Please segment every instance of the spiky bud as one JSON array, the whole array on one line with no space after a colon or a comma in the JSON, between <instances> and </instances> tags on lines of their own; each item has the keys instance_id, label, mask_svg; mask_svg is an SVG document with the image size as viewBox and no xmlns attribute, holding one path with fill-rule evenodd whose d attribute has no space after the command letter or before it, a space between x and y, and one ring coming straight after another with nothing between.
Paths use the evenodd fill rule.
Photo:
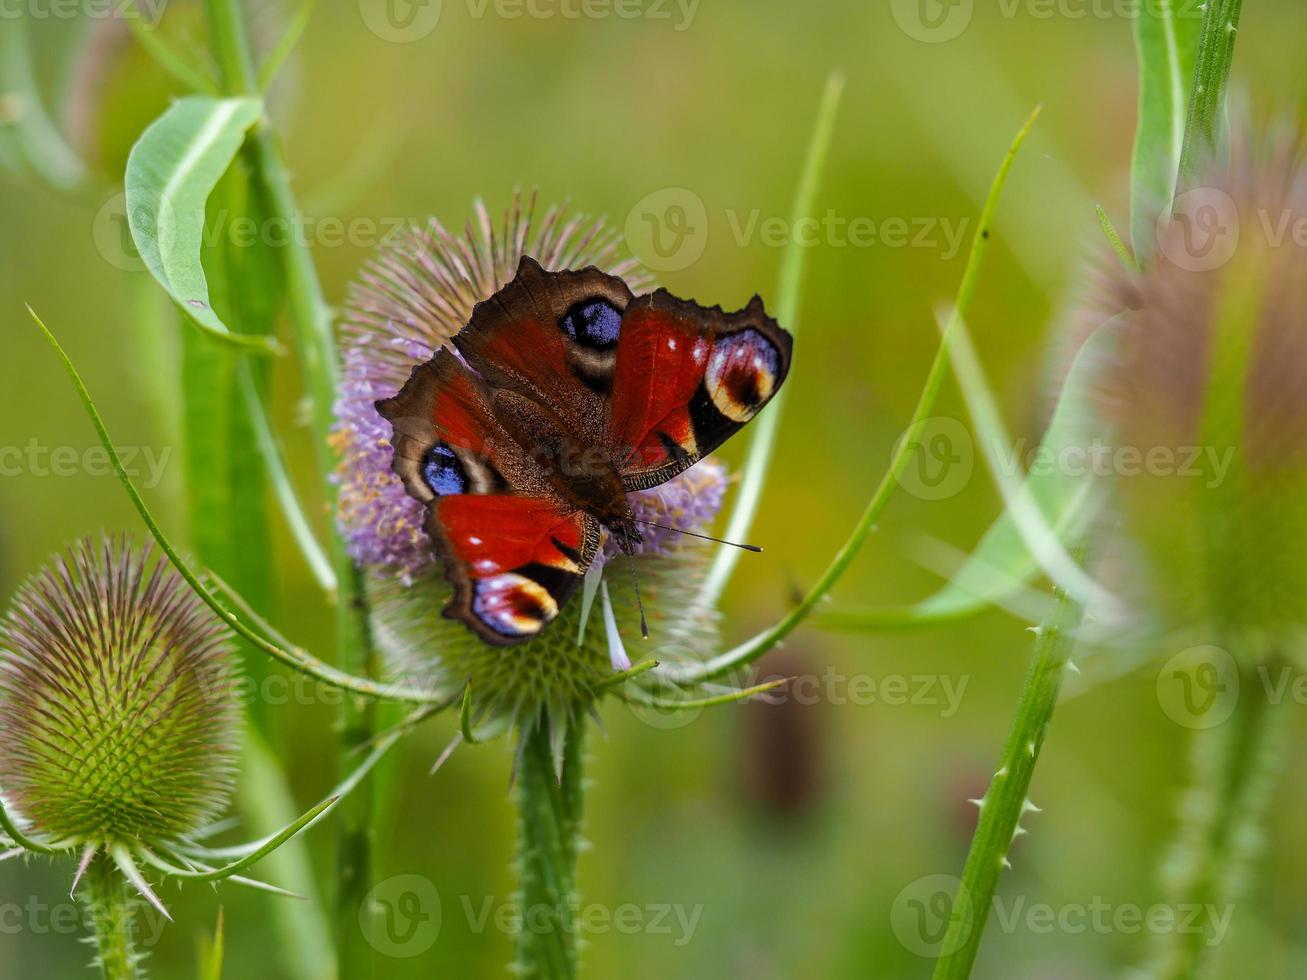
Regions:
<instances>
[{"instance_id":1,"label":"spiky bud","mask_svg":"<svg viewBox=\"0 0 1307 980\"><path fill-rule=\"evenodd\" d=\"M79 542L35 574L19 590L0 626L0 786L6 802L44 838L71 846L168 842L189 835L217 816L229 800L238 745L236 677L230 634L167 562L121 538Z\"/></svg>"}]
</instances>

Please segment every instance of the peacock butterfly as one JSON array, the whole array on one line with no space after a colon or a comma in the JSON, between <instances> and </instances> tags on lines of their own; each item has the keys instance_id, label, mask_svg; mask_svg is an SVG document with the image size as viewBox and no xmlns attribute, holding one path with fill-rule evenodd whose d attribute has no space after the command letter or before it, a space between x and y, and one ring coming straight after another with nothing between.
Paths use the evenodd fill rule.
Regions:
<instances>
[{"instance_id":1,"label":"peacock butterfly","mask_svg":"<svg viewBox=\"0 0 1307 980\"><path fill-rule=\"evenodd\" d=\"M464 622L489 644L506 645L528 640L554 619L593 561L605 527L627 554L642 540L626 494L665 483L717 447L756 415L783 384L791 361L792 337L766 314L759 296L735 314L675 298L664 289L635 297L623 280L594 268L551 272L524 256L512 281L475 307L468 323L428 361L416 367L398 394L375 405L393 427L393 468L410 495L426 505L425 526L454 591L443 615Z\"/></svg>"}]
</instances>

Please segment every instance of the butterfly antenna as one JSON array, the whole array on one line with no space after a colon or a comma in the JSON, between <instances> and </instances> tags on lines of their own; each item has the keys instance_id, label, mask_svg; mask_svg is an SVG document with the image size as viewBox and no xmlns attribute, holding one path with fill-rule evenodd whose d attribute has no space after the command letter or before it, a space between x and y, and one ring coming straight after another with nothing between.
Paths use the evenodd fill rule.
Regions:
<instances>
[{"instance_id":1,"label":"butterfly antenna","mask_svg":"<svg viewBox=\"0 0 1307 980\"><path fill-rule=\"evenodd\" d=\"M763 549L755 545L733 542L697 532L649 521L631 518L634 522L702 539L756 553L761 553Z\"/></svg>"},{"instance_id":2,"label":"butterfly antenna","mask_svg":"<svg viewBox=\"0 0 1307 980\"><path fill-rule=\"evenodd\" d=\"M634 593L640 615L641 634L644 639L649 639L649 632L634 560L634 543L629 533L622 534L623 542L623 550L627 556Z\"/></svg>"}]
</instances>

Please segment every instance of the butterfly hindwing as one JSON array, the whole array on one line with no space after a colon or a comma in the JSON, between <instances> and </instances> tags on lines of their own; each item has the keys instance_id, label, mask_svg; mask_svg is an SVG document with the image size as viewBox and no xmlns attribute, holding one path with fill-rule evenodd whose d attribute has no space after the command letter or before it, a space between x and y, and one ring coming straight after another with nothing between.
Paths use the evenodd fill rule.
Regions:
<instances>
[{"instance_id":1,"label":"butterfly hindwing","mask_svg":"<svg viewBox=\"0 0 1307 980\"><path fill-rule=\"evenodd\" d=\"M593 517L566 504L552 488L540 465L507 433L492 409L494 393L447 350L440 350L432 360L416 368L400 393L376 407L394 426L394 469L410 495L427 505L424 528L444 566L454 594L444 613L467 624L489 643L501 645L527 640L552 620L578 584L599 546L600 525Z\"/></svg>"},{"instance_id":2,"label":"butterfly hindwing","mask_svg":"<svg viewBox=\"0 0 1307 980\"><path fill-rule=\"evenodd\" d=\"M642 489L664 483L712 451L743 426L774 396L788 374L793 340L767 313L756 295L744 310L733 313L677 299L661 289L631 302L621 323L610 406L610 434L619 448L617 468L626 491Z\"/></svg>"}]
</instances>

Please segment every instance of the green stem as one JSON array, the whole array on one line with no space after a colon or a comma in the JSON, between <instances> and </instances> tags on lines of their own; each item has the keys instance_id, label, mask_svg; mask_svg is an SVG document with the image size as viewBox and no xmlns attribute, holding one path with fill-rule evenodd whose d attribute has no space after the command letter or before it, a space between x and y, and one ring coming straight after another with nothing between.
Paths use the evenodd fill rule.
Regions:
<instances>
[{"instance_id":1,"label":"green stem","mask_svg":"<svg viewBox=\"0 0 1307 980\"><path fill-rule=\"evenodd\" d=\"M984 797L978 803L980 815L934 973L934 980L965 980L970 976L999 880L1014 838L1024 832L1019 823L1025 814L1038 809L1027 799L1030 782L1056 705L1071 643L1069 634L1080 618L1079 606L1061 592L1053 617L1037 630L1038 638L1034 655L997 771Z\"/></svg>"},{"instance_id":2,"label":"green stem","mask_svg":"<svg viewBox=\"0 0 1307 980\"><path fill-rule=\"evenodd\" d=\"M1214 932L1218 919L1242 897L1249 864L1256 858L1268 795L1268 786L1275 773L1280 735L1286 714L1269 700L1261 671L1284 671L1288 666L1277 659L1252 668L1231 669L1221 684L1237 684L1237 702L1231 717L1209 729L1194 731L1190 749L1191 781L1181 811L1183 815L1167 877L1172 907L1210 911L1202 920L1203 928L1174 930L1161 938L1159 954L1149 975L1154 980L1193 980L1233 975L1218 962L1224 936ZM1213 711L1228 703L1218 697L1208 709Z\"/></svg>"},{"instance_id":3,"label":"green stem","mask_svg":"<svg viewBox=\"0 0 1307 980\"><path fill-rule=\"evenodd\" d=\"M542 719L526 739L517 776L515 796L519 812L519 907L522 913L514 971L528 980L574 980L579 971L576 912L576 864L579 851L583 796L583 721L573 719L564 742L561 781L555 766L547 723Z\"/></svg>"},{"instance_id":4,"label":"green stem","mask_svg":"<svg viewBox=\"0 0 1307 980\"><path fill-rule=\"evenodd\" d=\"M130 893L128 884L109 857L101 853L92 860L85 877L85 889L93 927L97 958L104 980L136 980L140 975L137 966L139 956L134 947L134 900Z\"/></svg>"},{"instance_id":5,"label":"green stem","mask_svg":"<svg viewBox=\"0 0 1307 980\"><path fill-rule=\"evenodd\" d=\"M1226 96L1243 0L1208 0L1201 30L1179 171L1181 179L1197 176L1207 158L1218 152L1223 140Z\"/></svg>"},{"instance_id":6,"label":"green stem","mask_svg":"<svg viewBox=\"0 0 1307 980\"><path fill-rule=\"evenodd\" d=\"M335 423L334 403L341 374L329 310L306 240L299 232L301 222L288 171L270 122L265 115L250 133L250 149L257 179L266 197L270 214L292 230L281 251L296 354L311 406L311 419L324 496L331 510L337 493L331 479L337 461L328 441ZM372 829L375 804L373 783L370 778L357 787L339 811L337 919L337 939L340 976L364 980L373 973L373 951L356 922L371 883ZM347 673L375 678L378 666L372 642L368 609L363 596L360 570L351 561L338 534L332 534L331 556L339 591L337 598L337 667ZM207 0L214 43L225 84L236 94L259 95L259 82L238 0ZM347 698L342 709L341 769L348 772L354 751L372 739L376 729L376 707L370 700Z\"/></svg>"}]
</instances>

